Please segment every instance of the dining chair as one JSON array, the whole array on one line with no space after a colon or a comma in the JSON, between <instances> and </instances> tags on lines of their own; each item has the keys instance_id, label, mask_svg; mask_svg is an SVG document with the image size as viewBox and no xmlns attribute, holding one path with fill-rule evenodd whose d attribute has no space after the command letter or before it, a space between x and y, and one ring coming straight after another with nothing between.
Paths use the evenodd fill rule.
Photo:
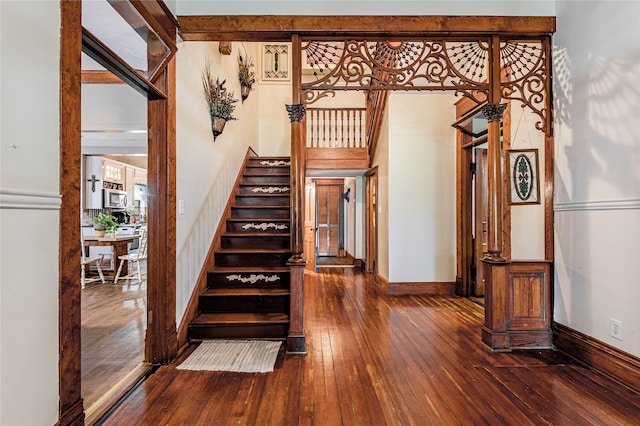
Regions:
<instances>
[{"instance_id":1,"label":"dining chair","mask_svg":"<svg viewBox=\"0 0 640 426\"><path fill-rule=\"evenodd\" d=\"M137 277L138 281L142 283L142 276L140 263L147 259L147 239L148 235L147 226L141 226L139 233L139 244L137 250L133 250L125 255L118 256L119 261L120 261L116 275L114 279L114 283L117 283L120 278L128 280ZM124 276L120 276L124 262L129 262L129 273ZM136 265L136 275L131 270L132 263Z\"/></svg>"},{"instance_id":2,"label":"dining chair","mask_svg":"<svg viewBox=\"0 0 640 426\"><path fill-rule=\"evenodd\" d=\"M101 267L101 263L103 262L104 255L100 255L95 257L90 257L86 256L86 249L84 240L84 236L81 231L81 288L84 290L86 283L93 282L99 280L103 283L105 283L104 275ZM95 277L89 278L86 277L86 266L91 264L95 264L99 275L99 277Z\"/></svg>"}]
</instances>

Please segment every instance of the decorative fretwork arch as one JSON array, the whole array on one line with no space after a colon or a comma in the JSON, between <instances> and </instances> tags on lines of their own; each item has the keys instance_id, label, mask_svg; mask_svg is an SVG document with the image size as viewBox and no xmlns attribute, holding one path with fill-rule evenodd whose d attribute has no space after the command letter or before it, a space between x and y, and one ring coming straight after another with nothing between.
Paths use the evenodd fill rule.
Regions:
<instances>
[{"instance_id":1,"label":"decorative fretwork arch","mask_svg":"<svg viewBox=\"0 0 640 426\"><path fill-rule=\"evenodd\" d=\"M303 98L309 105L324 97L335 95L336 90L369 90L453 91L478 103L486 102L490 88L489 71L492 65L489 50L490 39L485 37L475 38L449 38L410 40L308 40L303 43L303 67L311 68L313 77L302 83ZM540 118L535 127L549 135L551 130L550 121L550 61L548 36L540 39L525 40L505 39L500 42L501 98L521 101L524 108L528 107Z\"/></svg>"}]
</instances>

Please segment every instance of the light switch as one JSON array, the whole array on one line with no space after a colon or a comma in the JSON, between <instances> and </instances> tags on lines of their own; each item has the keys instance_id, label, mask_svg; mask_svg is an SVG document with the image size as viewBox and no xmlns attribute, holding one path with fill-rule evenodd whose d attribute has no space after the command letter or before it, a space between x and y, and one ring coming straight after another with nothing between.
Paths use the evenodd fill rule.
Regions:
<instances>
[{"instance_id":1,"label":"light switch","mask_svg":"<svg viewBox=\"0 0 640 426\"><path fill-rule=\"evenodd\" d=\"M185 204L183 199L180 199L178 203L178 211L179 215L184 215L185 213Z\"/></svg>"}]
</instances>

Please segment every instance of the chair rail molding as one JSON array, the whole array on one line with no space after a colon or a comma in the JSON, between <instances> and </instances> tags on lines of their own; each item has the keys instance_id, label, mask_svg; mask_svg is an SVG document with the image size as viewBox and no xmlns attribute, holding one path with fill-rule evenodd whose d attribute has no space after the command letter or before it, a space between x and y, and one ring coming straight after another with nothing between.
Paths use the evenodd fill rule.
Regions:
<instances>
[{"instance_id":1,"label":"chair rail molding","mask_svg":"<svg viewBox=\"0 0 640 426\"><path fill-rule=\"evenodd\" d=\"M570 202L558 202L554 203L554 211L557 212L580 211L595 210L619 210L640 209L640 199L627 199L625 200L608 200L592 201Z\"/></svg>"},{"instance_id":2,"label":"chair rail molding","mask_svg":"<svg viewBox=\"0 0 640 426\"><path fill-rule=\"evenodd\" d=\"M0 190L0 209L11 209L34 210L60 210L61 202L61 194L49 193L28 192L9 190Z\"/></svg>"}]
</instances>

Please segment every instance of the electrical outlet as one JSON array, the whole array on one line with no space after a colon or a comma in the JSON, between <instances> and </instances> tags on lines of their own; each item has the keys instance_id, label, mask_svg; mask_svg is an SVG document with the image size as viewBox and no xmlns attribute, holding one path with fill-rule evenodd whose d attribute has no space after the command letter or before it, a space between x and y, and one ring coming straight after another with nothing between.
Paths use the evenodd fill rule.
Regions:
<instances>
[{"instance_id":1,"label":"electrical outlet","mask_svg":"<svg viewBox=\"0 0 640 426\"><path fill-rule=\"evenodd\" d=\"M610 333L611 337L612 337L619 340L623 340L623 322L612 318L610 321Z\"/></svg>"}]
</instances>

